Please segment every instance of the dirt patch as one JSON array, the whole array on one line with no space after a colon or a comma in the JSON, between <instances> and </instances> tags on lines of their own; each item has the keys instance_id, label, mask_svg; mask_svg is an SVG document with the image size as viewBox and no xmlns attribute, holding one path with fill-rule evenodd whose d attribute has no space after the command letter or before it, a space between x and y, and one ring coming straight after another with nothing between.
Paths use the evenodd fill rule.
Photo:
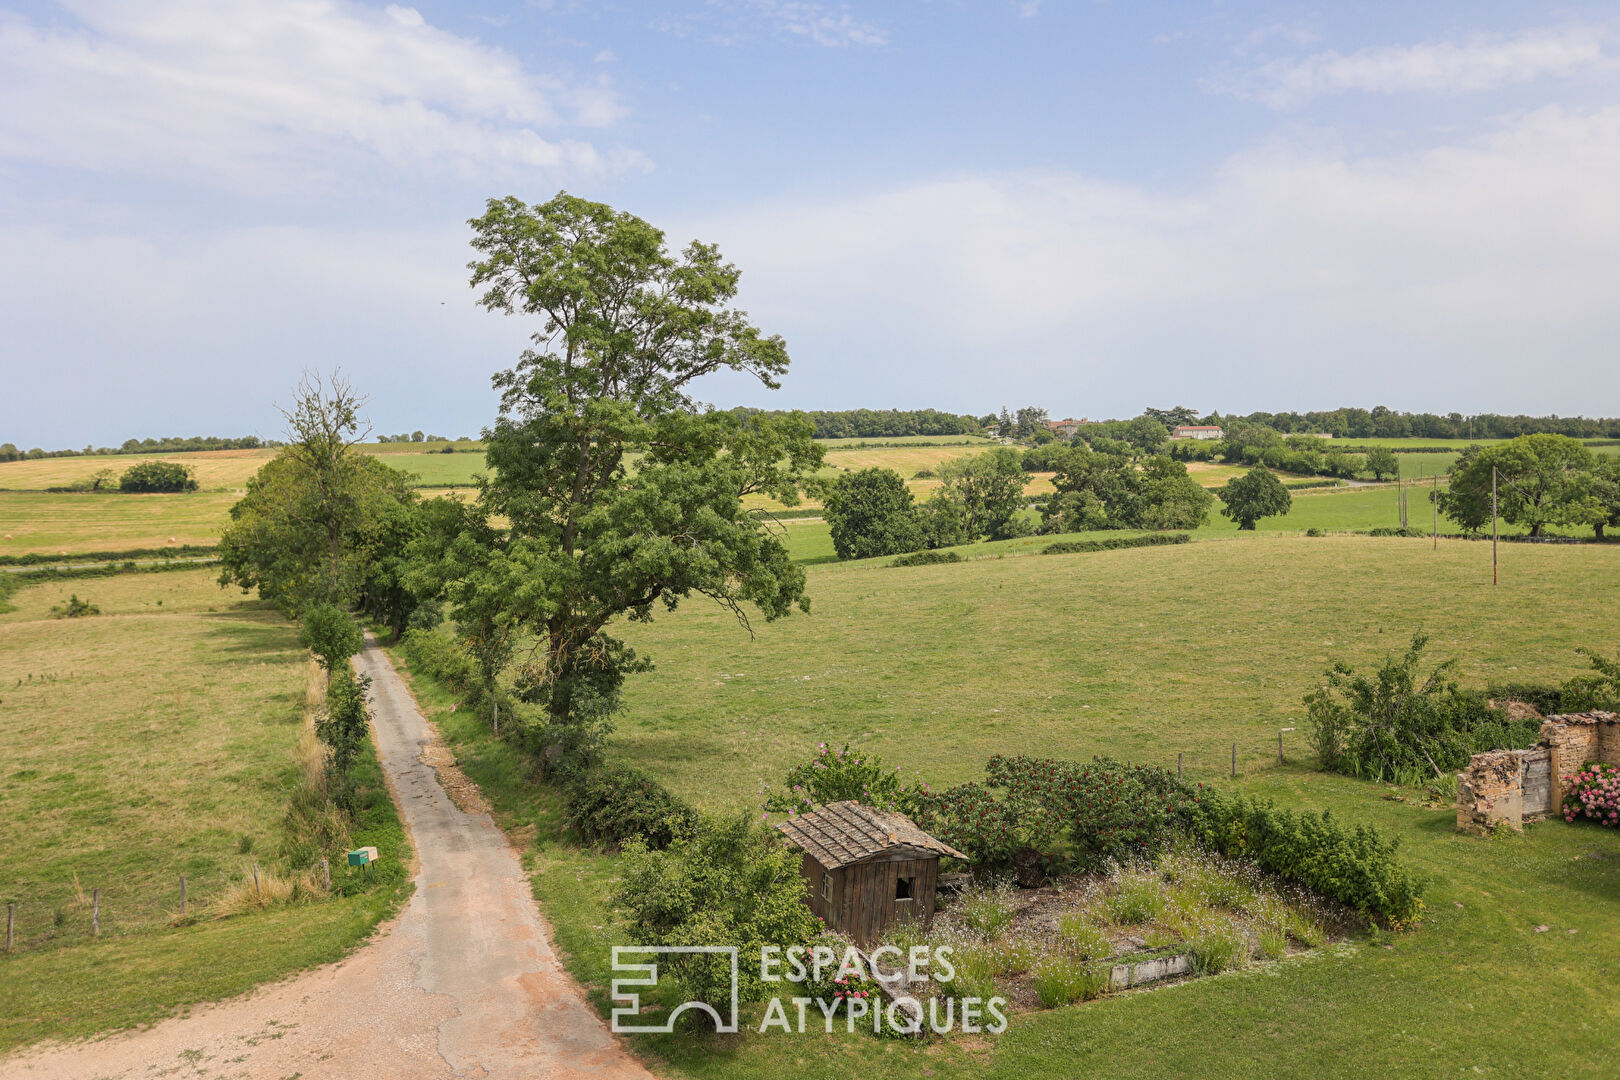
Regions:
<instances>
[{"instance_id":1,"label":"dirt patch","mask_svg":"<svg viewBox=\"0 0 1620 1080\"><path fill-rule=\"evenodd\" d=\"M480 790L459 768L452 752L439 738L435 738L423 747L419 756L421 762L434 770L438 780L457 808L467 813L478 814L490 813L491 807Z\"/></svg>"},{"instance_id":2,"label":"dirt patch","mask_svg":"<svg viewBox=\"0 0 1620 1080\"><path fill-rule=\"evenodd\" d=\"M1545 717L1532 705L1526 702L1517 700L1497 700L1493 699L1487 703L1492 707L1497 708L1505 712L1511 721L1518 721L1532 719L1540 720Z\"/></svg>"}]
</instances>

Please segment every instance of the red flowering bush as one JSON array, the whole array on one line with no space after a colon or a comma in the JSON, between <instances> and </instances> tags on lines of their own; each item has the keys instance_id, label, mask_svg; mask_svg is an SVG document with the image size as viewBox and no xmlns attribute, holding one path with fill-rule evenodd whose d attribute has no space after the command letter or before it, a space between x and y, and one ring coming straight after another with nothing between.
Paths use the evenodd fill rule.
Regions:
<instances>
[{"instance_id":1,"label":"red flowering bush","mask_svg":"<svg viewBox=\"0 0 1620 1080\"><path fill-rule=\"evenodd\" d=\"M1620 770L1611 765L1588 762L1575 776L1564 776L1565 794L1562 809L1566 822L1573 822L1581 817L1612 827L1620 826Z\"/></svg>"},{"instance_id":2,"label":"red flowering bush","mask_svg":"<svg viewBox=\"0 0 1620 1080\"><path fill-rule=\"evenodd\" d=\"M977 868L999 871L1038 857L1048 872L1067 869L1096 870L1108 864L1151 859L1167 848L1177 834L1187 828L1202 796L1202 788L1184 784L1162 767L1134 766L1103 757L1083 762L997 755L987 764L987 782L965 784L917 801L919 824L971 856Z\"/></svg>"}]
</instances>

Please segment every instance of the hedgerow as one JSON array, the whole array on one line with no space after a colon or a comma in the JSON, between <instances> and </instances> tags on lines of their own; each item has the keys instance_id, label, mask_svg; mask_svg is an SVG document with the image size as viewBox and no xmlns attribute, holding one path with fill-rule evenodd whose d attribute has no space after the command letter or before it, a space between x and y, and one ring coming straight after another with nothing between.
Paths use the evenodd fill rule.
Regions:
<instances>
[{"instance_id":1,"label":"hedgerow","mask_svg":"<svg viewBox=\"0 0 1620 1080\"><path fill-rule=\"evenodd\" d=\"M0 566L39 566L57 563L98 562L119 562L150 557L161 558L172 558L182 556L203 556L217 554L217 547L210 545L187 545L160 548L145 548L65 554L30 553L19 555L0 555Z\"/></svg>"},{"instance_id":2,"label":"hedgerow","mask_svg":"<svg viewBox=\"0 0 1620 1080\"><path fill-rule=\"evenodd\" d=\"M988 762L986 783L967 783L935 794L920 789L902 793L917 824L969 855L977 872L993 874L1011 873L1025 886L1054 871L1097 871L1113 865L1153 861L1183 836L1225 855L1250 860L1261 869L1339 903L1391 928L1409 927L1421 918L1423 882L1395 857L1399 840L1369 825L1343 825L1328 813L1280 811L1262 799L1224 797L1204 786L1185 783L1163 768L1098 758L1086 763L1001 755Z\"/></svg>"},{"instance_id":3,"label":"hedgerow","mask_svg":"<svg viewBox=\"0 0 1620 1080\"><path fill-rule=\"evenodd\" d=\"M1040 553L1047 555L1098 552L1102 551L1154 546L1186 544L1192 540L1189 533L1156 533L1137 537L1117 537L1079 541L1061 541L1046 546Z\"/></svg>"},{"instance_id":4,"label":"hedgerow","mask_svg":"<svg viewBox=\"0 0 1620 1080\"><path fill-rule=\"evenodd\" d=\"M961 555L954 551L925 550L897 557L888 564L891 567L908 567L947 563L955 563L963 561Z\"/></svg>"},{"instance_id":5,"label":"hedgerow","mask_svg":"<svg viewBox=\"0 0 1620 1080\"><path fill-rule=\"evenodd\" d=\"M1270 801L1257 798L1227 798L1208 790L1198 804L1191 831L1197 841L1225 855L1249 859L1265 870L1343 904L1388 927L1398 929L1414 925L1422 915L1424 883L1395 857L1400 839L1367 825L1344 826L1328 812L1277 810Z\"/></svg>"}]
</instances>

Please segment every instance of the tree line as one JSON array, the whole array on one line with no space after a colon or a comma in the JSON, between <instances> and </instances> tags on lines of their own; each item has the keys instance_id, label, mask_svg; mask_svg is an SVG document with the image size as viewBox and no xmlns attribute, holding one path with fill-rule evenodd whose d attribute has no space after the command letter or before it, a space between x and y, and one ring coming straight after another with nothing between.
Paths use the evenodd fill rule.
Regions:
<instances>
[{"instance_id":1,"label":"tree line","mask_svg":"<svg viewBox=\"0 0 1620 1080\"><path fill-rule=\"evenodd\" d=\"M877 465L811 484L810 490L821 499L835 552L840 559L856 559L908 553L1029 535L1100 531L1194 529L1203 526L1218 499L1222 514L1249 531L1263 518L1287 514L1293 499L1280 480L1262 464L1212 493L1190 476L1185 463L1163 454L1144 452L1131 444L1098 436L1092 443L1050 444L1023 452L1008 446L947 461L932 473L941 485L926 501L918 502L898 472ZM1030 471L1051 472L1055 493L1038 504L1038 517L1029 513L1024 488Z\"/></svg>"},{"instance_id":2,"label":"tree line","mask_svg":"<svg viewBox=\"0 0 1620 1080\"><path fill-rule=\"evenodd\" d=\"M241 449L275 448L283 445L276 440L262 440L254 435L235 438L212 436L172 437L161 438L129 439L117 447L100 447L88 446L80 450L61 450L47 451L37 447L24 451L11 442L0 444L0 462L61 457L96 456L131 454L167 453Z\"/></svg>"},{"instance_id":3,"label":"tree line","mask_svg":"<svg viewBox=\"0 0 1620 1080\"><path fill-rule=\"evenodd\" d=\"M981 435L988 419L964 414L954 414L933 409L899 410L852 409L835 411L811 410L792 414L807 417L813 426L813 437L819 439L850 438L893 438L917 436L962 435ZM739 415L765 415L779 417L791 415L784 411L766 411L739 407L731 411Z\"/></svg>"}]
</instances>

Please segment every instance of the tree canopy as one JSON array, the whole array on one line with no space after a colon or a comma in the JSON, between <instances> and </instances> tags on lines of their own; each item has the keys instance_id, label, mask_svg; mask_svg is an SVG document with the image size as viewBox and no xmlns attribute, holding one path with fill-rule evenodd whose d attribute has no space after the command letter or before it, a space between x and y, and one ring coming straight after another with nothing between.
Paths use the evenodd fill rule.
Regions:
<instances>
[{"instance_id":1,"label":"tree canopy","mask_svg":"<svg viewBox=\"0 0 1620 1080\"><path fill-rule=\"evenodd\" d=\"M199 485L191 469L180 463L158 461L138 463L126 470L119 480L120 491L134 493L173 493L195 491Z\"/></svg>"},{"instance_id":2,"label":"tree canopy","mask_svg":"<svg viewBox=\"0 0 1620 1080\"><path fill-rule=\"evenodd\" d=\"M916 551L924 546L922 528L912 494L899 474L888 468L873 467L840 475L828 488L821 501L835 551L839 559L857 559Z\"/></svg>"},{"instance_id":3,"label":"tree canopy","mask_svg":"<svg viewBox=\"0 0 1620 1080\"><path fill-rule=\"evenodd\" d=\"M1005 539L1028 533L1030 528L1019 515L1024 506L1023 491L1026 480L1018 451L1003 446L989 451L948 460L935 470L943 485L937 498L948 504L945 513L953 512L959 518L964 539L970 542L985 538L993 540Z\"/></svg>"},{"instance_id":4,"label":"tree canopy","mask_svg":"<svg viewBox=\"0 0 1620 1080\"><path fill-rule=\"evenodd\" d=\"M1214 498L1188 474L1185 464L1162 455L1150 457L1138 465L1122 454L1100 453L1081 445L1057 452L1051 458L1056 493L1043 510L1043 532L1068 532L1107 529L1150 529L1197 528L1205 522Z\"/></svg>"},{"instance_id":5,"label":"tree canopy","mask_svg":"<svg viewBox=\"0 0 1620 1080\"><path fill-rule=\"evenodd\" d=\"M1263 466L1256 466L1247 473L1230 481L1216 493L1223 503L1223 515L1237 522L1240 530L1254 530L1257 521L1266 517L1286 515L1291 508L1292 496L1275 475Z\"/></svg>"},{"instance_id":6,"label":"tree canopy","mask_svg":"<svg viewBox=\"0 0 1620 1080\"><path fill-rule=\"evenodd\" d=\"M1542 536L1547 525L1590 526L1598 529L1613 516L1613 504L1605 504L1607 471L1599 470L1590 450L1571 437L1553 434L1531 434L1486 448L1470 447L1451 465L1449 490L1439 493L1439 508L1467 531L1478 531L1490 524L1492 480L1494 470L1498 512L1502 520L1529 527L1531 536Z\"/></svg>"},{"instance_id":7,"label":"tree canopy","mask_svg":"<svg viewBox=\"0 0 1620 1080\"><path fill-rule=\"evenodd\" d=\"M809 605L803 574L763 515L744 509L742 499L759 494L792 505L823 457L806 417L703 411L691 397L691 382L719 370L743 373L774 389L790 363L784 341L760 331L733 305L740 273L713 246L694 241L675 255L660 230L627 213L562 193L542 205L495 198L471 224L477 258L469 267L484 308L538 320L532 348L492 380L501 397L499 416L485 434L490 475L482 480L472 522L453 538L429 535L419 544L424 578L449 599L454 617L466 628L503 626L534 644L518 666L522 693L546 713L539 739L553 758L588 747L616 707L623 677L645 665L605 630L619 617L642 621L694 594L710 597L747 624L746 604L772 620Z\"/></svg>"}]
</instances>

